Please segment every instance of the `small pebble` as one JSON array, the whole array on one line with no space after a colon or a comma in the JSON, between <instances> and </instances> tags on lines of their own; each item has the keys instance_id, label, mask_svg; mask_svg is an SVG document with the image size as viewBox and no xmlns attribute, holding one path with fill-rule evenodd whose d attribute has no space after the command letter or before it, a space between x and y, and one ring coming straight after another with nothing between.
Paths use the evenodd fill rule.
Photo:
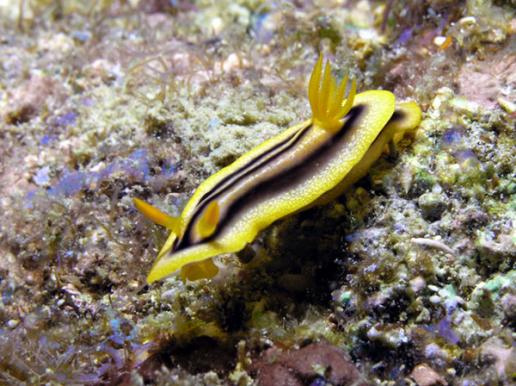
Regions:
<instances>
[{"instance_id":1,"label":"small pebble","mask_svg":"<svg viewBox=\"0 0 516 386\"><path fill-rule=\"evenodd\" d=\"M410 376L416 383L419 386L428 386L447 385L446 380L434 370L426 364L420 364L415 367L411 373Z\"/></svg>"},{"instance_id":2,"label":"small pebble","mask_svg":"<svg viewBox=\"0 0 516 386\"><path fill-rule=\"evenodd\" d=\"M446 197L442 194L432 192L428 192L421 195L418 199L418 205L422 212L423 218L429 221L436 221L440 219L443 213L447 209Z\"/></svg>"},{"instance_id":3,"label":"small pebble","mask_svg":"<svg viewBox=\"0 0 516 386\"><path fill-rule=\"evenodd\" d=\"M476 24L476 18L472 16L468 16L460 19L459 22L460 25L465 27L469 27Z\"/></svg>"},{"instance_id":4,"label":"small pebble","mask_svg":"<svg viewBox=\"0 0 516 386\"><path fill-rule=\"evenodd\" d=\"M512 102L509 100L505 98L501 97L500 96L497 100L498 103L507 113L512 114L516 112L516 103Z\"/></svg>"},{"instance_id":5,"label":"small pebble","mask_svg":"<svg viewBox=\"0 0 516 386\"><path fill-rule=\"evenodd\" d=\"M410 281L410 286L412 290L416 293L417 293L423 289L424 289L426 285L426 281L420 276L418 276L416 277Z\"/></svg>"},{"instance_id":6,"label":"small pebble","mask_svg":"<svg viewBox=\"0 0 516 386\"><path fill-rule=\"evenodd\" d=\"M17 327L20 321L15 319L8 320L6 324L9 329L13 329Z\"/></svg>"}]
</instances>

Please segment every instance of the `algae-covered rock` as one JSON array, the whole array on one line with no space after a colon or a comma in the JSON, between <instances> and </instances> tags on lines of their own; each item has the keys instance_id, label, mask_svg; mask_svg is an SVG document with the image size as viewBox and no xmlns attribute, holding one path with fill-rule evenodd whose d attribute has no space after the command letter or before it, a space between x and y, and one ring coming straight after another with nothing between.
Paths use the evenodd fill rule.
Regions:
<instances>
[{"instance_id":1,"label":"algae-covered rock","mask_svg":"<svg viewBox=\"0 0 516 386\"><path fill-rule=\"evenodd\" d=\"M418 198L418 204L422 212L423 217L427 220L432 221L438 220L446 209L447 207L447 200L445 196L439 193L429 192L422 195Z\"/></svg>"}]
</instances>

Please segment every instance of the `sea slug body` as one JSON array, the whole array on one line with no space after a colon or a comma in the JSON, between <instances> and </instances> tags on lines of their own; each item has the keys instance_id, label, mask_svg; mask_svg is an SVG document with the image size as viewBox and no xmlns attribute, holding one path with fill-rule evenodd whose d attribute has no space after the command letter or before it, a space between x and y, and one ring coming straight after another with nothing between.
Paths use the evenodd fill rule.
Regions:
<instances>
[{"instance_id":1,"label":"sea slug body","mask_svg":"<svg viewBox=\"0 0 516 386\"><path fill-rule=\"evenodd\" d=\"M323 67L323 59L321 55L315 66L309 82L308 93L312 114L311 119L293 126L251 150L201 183L188 202L179 218L173 218L141 200L134 198L135 206L149 219L168 228L171 232L160 252L147 278L148 284L181 270L182 277L192 280L214 276L219 270L210 258L223 253L237 252L253 241L259 232L277 220L317 204L329 202L366 174L372 163L380 157L387 144L397 142L406 131L415 130L421 119L421 112L417 104L413 102L396 104L394 94L384 90L371 90L356 94L356 84L352 81L346 96L347 77L338 85L332 74L329 62Z\"/></svg>"}]
</instances>

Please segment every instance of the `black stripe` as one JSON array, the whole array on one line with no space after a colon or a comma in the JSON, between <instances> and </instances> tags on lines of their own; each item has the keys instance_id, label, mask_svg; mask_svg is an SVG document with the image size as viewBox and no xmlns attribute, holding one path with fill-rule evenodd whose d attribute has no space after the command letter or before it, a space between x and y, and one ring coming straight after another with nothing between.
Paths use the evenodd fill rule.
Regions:
<instances>
[{"instance_id":1,"label":"black stripe","mask_svg":"<svg viewBox=\"0 0 516 386\"><path fill-rule=\"evenodd\" d=\"M211 190L207 192L200 198L198 203L195 209L196 212L201 205L205 205L207 203L204 201L211 201L214 197L219 195L219 191L225 187L223 186L228 184L232 185L236 182L230 180L233 179L240 180L243 173L247 174L248 169L253 168L255 171L257 165L265 156L269 155L292 140L294 137L304 130L308 129L312 126L310 124L309 126L298 131L293 133L287 138L281 142L276 144L270 149L267 150L253 159L249 160L249 162L237 170L226 176L215 186Z\"/></svg>"},{"instance_id":2,"label":"black stripe","mask_svg":"<svg viewBox=\"0 0 516 386\"><path fill-rule=\"evenodd\" d=\"M214 233L201 242L208 242L214 239L223 232L225 227L229 225L239 212L243 210L248 206L255 206L257 201L263 201L264 197L273 196L282 191L300 183L307 178L306 174L311 172L314 165L323 164L326 159L331 156L331 148L339 144L346 134L352 135L354 125L356 121L362 114L367 106L361 105L351 109L343 126L339 131L322 146L314 152L279 174L264 181L259 185L235 200L227 209L226 215L221 220ZM192 245L185 238L184 242L178 245L178 249L183 249ZM267 161L271 162L282 154L278 154Z\"/></svg>"},{"instance_id":3,"label":"black stripe","mask_svg":"<svg viewBox=\"0 0 516 386\"><path fill-rule=\"evenodd\" d=\"M400 110L395 110L393 114L387 123L384 127L396 121L400 121L406 118L406 113Z\"/></svg>"},{"instance_id":4,"label":"black stripe","mask_svg":"<svg viewBox=\"0 0 516 386\"><path fill-rule=\"evenodd\" d=\"M256 158L252 160L242 168L231 174L238 177L230 184L226 184L226 186L220 186L220 184L212 190L213 194L211 195L195 208L195 212L192 214L183 234L183 237L177 246L177 249L181 249L193 244L193 226L196 222L204 209L209 203L229 190L235 184L241 181L252 174L258 169L263 167L283 154L296 145L304 136L312 126L311 124L296 132L288 138L275 146L265 153L261 154ZM275 150L279 150L269 158L264 160L265 156L271 155ZM287 142L292 141L291 144ZM286 146L283 148L280 146Z\"/></svg>"},{"instance_id":5,"label":"black stripe","mask_svg":"<svg viewBox=\"0 0 516 386\"><path fill-rule=\"evenodd\" d=\"M291 140L299 131L294 133L282 141L276 144L270 149L252 159L245 165L224 177L221 181L210 190L204 193L198 201L194 209L189 221L186 225L185 230L182 235L177 237L174 247L170 250L174 251L177 250L179 246L182 242L186 235L190 234L192 222L205 207L208 201L210 201L219 193L221 188L227 183L230 183L232 178L236 177L244 171L258 162L269 153L275 151L275 150Z\"/></svg>"},{"instance_id":6,"label":"black stripe","mask_svg":"<svg viewBox=\"0 0 516 386\"><path fill-rule=\"evenodd\" d=\"M209 241L218 236L229 222L227 219L233 218L237 213L248 205L256 205L255 200L259 200L264 197L275 195L285 189L298 184L306 179L306 172L310 170L312 165L322 164L321 160L328 156L328 151L333 145L338 144L341 139L347 134L351 134L350 129L366 107L361 105L353 107L348 114L348 118L343 126L337 133L315 152L310 155L291 168L288 169L261 184L251 191L238 199L229 208L227 217L220 225L214 234L204 241Z\"/></svg>"}]
</instances>

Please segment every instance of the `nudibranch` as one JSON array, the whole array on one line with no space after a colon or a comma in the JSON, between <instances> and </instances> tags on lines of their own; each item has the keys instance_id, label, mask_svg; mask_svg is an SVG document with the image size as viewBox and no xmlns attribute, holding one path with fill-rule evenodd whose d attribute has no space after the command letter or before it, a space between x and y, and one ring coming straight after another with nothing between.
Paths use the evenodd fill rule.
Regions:
<instances>
[{"instance_id":1,"label":"nudibranch","mask_svg":"<svg viewBox=\"0 0 516 386\"><path fill-rule=\"evenodd\" d=\"M397 142L406 131L415 130L421 119L421 110L414 101L396 105L395 97L391 92L383 90L371 90L356 94L356 84L353 80L348 87L347 76L338 84L333 76L328 61L323 69L323 59L320 55L309 80L308 95L312 113L311 118L288 129L259 145L213 175L200 184L178 218L172 217L138 198L134 199L135 206L149 219L169 229L170 235L160 251L147 279L148 284L181 270L182 278L193 280L213 277L219 270L212 260L216 255L240 251L257 237L259 232L281 218L319 204L329 202L366 174L372 163L379 158L387 145Z\"/></svg>"}]
</instances>

